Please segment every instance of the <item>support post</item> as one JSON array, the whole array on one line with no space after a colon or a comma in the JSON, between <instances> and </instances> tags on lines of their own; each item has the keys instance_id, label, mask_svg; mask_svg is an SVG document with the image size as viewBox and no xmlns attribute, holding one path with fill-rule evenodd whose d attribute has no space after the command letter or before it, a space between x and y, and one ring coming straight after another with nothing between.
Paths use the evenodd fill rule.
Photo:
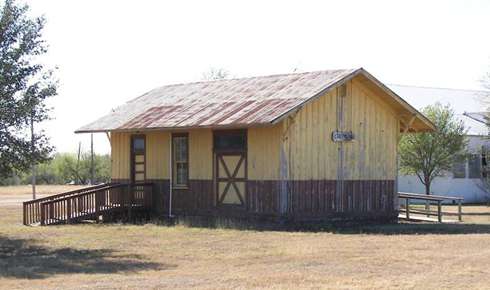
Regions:
<instances>
[{"instance_id":1,"label":"support post","mask_svg":"<svg viewBox=\"0 0 490 290\"><path fill-rule=\"evenodd\" d=\"M94 180L95 173L94 172L94 155L93 138L93 133L91 133L91 155L90 172L90 184L93 185L95 181Z\"/></svg>"},{"instance_id":2,"label":"support post","mask_svg":"<svg viewBox=\"0 0 490 290\"><path fill-rule=\"evenodd\" d=\"M409 207L410 203L409 198L405 198L406 218L407 220L410 219Z\"/></svg>"},{"instance_id":3,"label":"support post","mask_svg":"<svg viewBox=\"0 0 490 290\"><path fill-rule=\"evenodd\" d=\"M442 223L442 216L441 205L442 201L440 200L438 200L438 222L441 223Z\"/></svg>"},{"instance_id":4,"label":"support post","mask_svg":"<svg viewBox=\"0 0 490 290\"><path fill-rule=\"evenodd\" d=\"M462 201L460 198L458 201L458 218L459 222L462 222Z\"/></svg>"}]
</instances>

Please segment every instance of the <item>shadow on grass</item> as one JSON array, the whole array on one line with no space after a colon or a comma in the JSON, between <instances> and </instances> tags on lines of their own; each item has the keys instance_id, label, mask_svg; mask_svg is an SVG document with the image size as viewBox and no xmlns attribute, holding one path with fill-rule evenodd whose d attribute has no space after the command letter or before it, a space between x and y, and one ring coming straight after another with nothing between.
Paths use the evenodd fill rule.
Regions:
<instances>
[{"instance_id":1,"label":"shadow on grass","mask_svg":"<svg viewBox=\"0 0 490 290\"><path fill-rule=\"evenodd\" d=\"M490 234L490 225L482 224L447 224L425 223L401 223L393 224L378 224L341 227L332 227L326 230L334 233L343 234L370 234L393 235L413 235L436 234L448 235L455 234Z\"/></svg>"},{"instance_id":2,"label":"shadow on grass","mask_svg":"<svg viewBox=\"0 0 490 290\"><path fill-rule=\"evenodd\" d=\"M177 267L176 266L144 261L144 258L138 255L121 255L109 249L83 250L68 248L52 249L36 245L34 240L12 239L4 236L0 236L0 277L8 277L34 279L42 279L56 274L97 273L107 274L125 272L133 272L147 270L163 270Z\"/></svg>"},{"instance_id":3,"label":"shadow on grass","mask_svg":"<svg viewBox=\"0 0 490 290\"><path fill-rule=\"evenodd\" d=\"M170 222L156 223L162 225L179 225L198 228L221 229L231 229L261 231L312 232L325 232L339 234L351 234L406 235L441 234L490 234L490 224L449 223L411 222L403 222L389 221L385 222L367 221L329 221L294 222L290 221L282 222L253 221L241 219L223 219L191 217L185 217L184 219L176 220Z\"/></svg>"}]
</instances>

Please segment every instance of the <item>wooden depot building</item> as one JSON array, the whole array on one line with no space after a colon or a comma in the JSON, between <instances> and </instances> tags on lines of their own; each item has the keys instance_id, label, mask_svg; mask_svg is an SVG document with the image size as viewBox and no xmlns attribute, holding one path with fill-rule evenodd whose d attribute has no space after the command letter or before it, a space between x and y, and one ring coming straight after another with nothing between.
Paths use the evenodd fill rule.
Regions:
<instances>
[{"instance_id":1,"label":"wooden depot building","mask_svg":"<svg viewBox=\"0 0 490 290\"><path fill-rule=\"evenodd\" d=\"M397 174L397 144L401 133L432 131L435 126L424 116L365 70L361 69L333 70L169 85L157 88L124 104L105 116L77 130L76 133L106 132L111 140L112 182L131 183L152 183L152 210L156 215L280 218L291 220L346 218L392 219L397 217L398 207L396 184Z\"/></svg>"}]
</instances>

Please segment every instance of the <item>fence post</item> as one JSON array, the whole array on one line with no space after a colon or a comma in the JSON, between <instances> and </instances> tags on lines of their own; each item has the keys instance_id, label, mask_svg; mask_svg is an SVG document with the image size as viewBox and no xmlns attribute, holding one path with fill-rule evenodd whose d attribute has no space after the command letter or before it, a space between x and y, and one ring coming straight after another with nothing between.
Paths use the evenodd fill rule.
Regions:
<instances>
[{"instance_id":1,"label":"fence post","mask_svg":"<svg viewBox=\"0 0 490 290\"><path fill-rule=\"evenodd\" d=\"M458 201L458 219L461 223L462 221L462 201L460 198Z\"/></svg>"},{"instance_id":2,"label":"fence post","mask_svg":"<svg viewBox=\"0 0 490 290\"><path fill-rule=\"evenodd\" d=\"M409 198L405 198L406 215L406 217L407 220L410 219L409 207L410 203Z\"/></svg>"},{"instance_id":3,"label":"fence post","mask_svg":"<svg viewBox=\"0 0 490 290\"><path fill-rule=\"evenodd\" d=\"M441 202L443 201L439 200L438 201L438 222L441 223L442 223L442 217L441 206Z\"/></svg>"}]
</instances>

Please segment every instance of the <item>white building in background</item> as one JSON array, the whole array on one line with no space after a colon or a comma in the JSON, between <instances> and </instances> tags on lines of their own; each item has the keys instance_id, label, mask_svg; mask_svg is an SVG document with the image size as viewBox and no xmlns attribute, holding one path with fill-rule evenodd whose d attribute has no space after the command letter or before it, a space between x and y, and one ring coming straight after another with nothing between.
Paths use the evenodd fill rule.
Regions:
<instances>
[{"instance_id":1,"label":"white building in background","mask_svg":"<svg viewBox=\"0 0 490 290\"><path fill-rule=\"evenodd\" d=\"M490 198L490 194L486 192L481 180L482 174L482 163L485 164L486 158L481 154L482 146L488 148L490 145L489 131L486 125L473 119L463 115L466 112L478 112L485 111L490 104L486 105L482 102L486 96L490 96L490 92L482 91L438 88L421 87L398 85L389 85L390 88L416 108L421 109L426 106L434 104L438 102L444 105L449 104L455 112L457 117L463 121L468 131L468 145L467 150L470 155L465 161L454 164L451 172L446 172L442 177L436 177L431 186L431 193L437 195L460 196L464 197L464 203L486 202ZM404 192L421 193L425 193L425 188L416 175L400 175L398 179L398 190Z\"/></svg>"}]
</instances>

